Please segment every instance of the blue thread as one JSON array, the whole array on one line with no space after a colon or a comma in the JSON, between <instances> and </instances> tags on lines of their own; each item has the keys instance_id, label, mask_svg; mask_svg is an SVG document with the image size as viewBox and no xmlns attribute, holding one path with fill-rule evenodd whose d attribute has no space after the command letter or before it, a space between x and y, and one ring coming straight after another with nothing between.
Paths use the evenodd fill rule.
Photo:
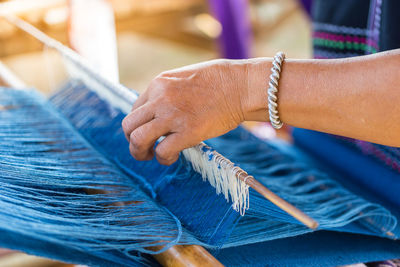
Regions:
<instances>
[{"instance_id":1,"label":"blue thread","mask_svg":"<svg viewBox=\"0 0 400 267\"><path fill-rule=\"evenodd\" d=\"M0 113L0 197L0 229L5 233L15 231L51 244L62 245L67 252L76 249L84 251L89 257L124 265L150 264L149 260L140 253L148 252L147 247L162 240L167 247L176 244L198 244L211 248L226 248L255 243L303 234L309 232L304 226L253 191L250 191L250 208L245 217L240 217L222 197L215 194L215 189L203 181L183 158L171 167L159 165L155 160L147 162L137 162L130 156L120 124L124 115L81 85L65 87L51 100L93 147L75 132L61 116L42 99L34 94L20 91L0 90L0 105L15 107ZM383 236L382 229L394 229L397 220L383 207L368 202L344 189L325 174L267 143L260 141L241 127L219 137L206 142L238 164L264 184L320 222L321 228ZM82 188L110 191L107 195L87 195ZM19 241L20 248L44 255L43 248L28 249L26 241ZM117 202L129 202L133 199L134 203L123 207L103 208ZM60 251L49 256L63 259ZM375 227L367 224L363 218L374 221ZM146 196L135 184L139 185L151 196ZM157 205L150 197L156 197ZM8 244L0 238L3 246Z\"/></svg>"},{"instance_id":2,"label":"blue thread","mask_svg":"<svg viewBox=\"0 0 400 267\"><path fill-rule=\"evenodd\" d=\"M179 220L169 212L158 206L107 160L97 152L68 125L61 116L32 91L28 92L0 88L0 106L14 106L14 108L0 111L0 155L0 204L2 208L0 214L0 231L10 231L56 245L61 245L66 249L80 249L92 257L98 257L116 264L141 265L145 262L137 255L137 251L148 252L147 247L155 243L169 247L185 240L189 235L182 239L182 230ZM89 195L85 190L107 191L107 194ZM112 205L117 202L128 202L124 207ZM113 255L124 250L125 257ZM22 250L25 242L21 240L20 244ZM38 251L47 247L37 247ZM136 213L143 216L135 217ZM162 240L160 233L164 233Z\"/></svg>"},{"instance_id":3,"label":"blue thread","mask_svg":"<svg viewBox=\"0 0 400 267\"><path fill-rule=\"evenodd\" d=\"M396 220L387 210L369 203L345 190L326 175L283 153L271 146L259 140L242 128L238 128L221 137L205 141L210 145L254 176L268 187L318 220L322 229L343 227L353 221L361 221L359 231L371 234L383 235L381 228L393 229L396 224ZM189 230L202 242L213 240L213 245L220 246L229 246L272 239L294 234L310 232L297 221L253 191L250 191L250 209L248 213L254 219L239 218L233 211L227 218L224 211L231 210L230 205L220 196L216 196L213 189L208 184L201 181L201 177L185 164L186 160L182 159L172 167L161 166L154 160L147 163L137 162L126 151L126 155L122 154L118 155L124 164L147 179L157 193L157 200L175 214L185 226ZM113 109L110 105L98 98L93 92L74 86L67 85L61 92L63 96L55 96L52 101L59 107L83 135L93 142L95 147L107 147L106 141L115 137L115 132L119 131L121 120L117 122L103 111ZM83 124L92 130L90 136L85 127L80 126L86 117L96 118L96 125ZM122 134L120 140L116 139L115 143L111 143L105 154L113 154L113 149L121 143L123 138ZM362 217L369 217L376 225L376 229L372 229L368 224L364 225ZM107 131L99 131L98 120L105 124ZM162 175L153 175L153 171L162 169ZM85 96L85 102L76 98L78 94ZM250 231L253 237L247 237L245 233ZM191 207L191 212L187 213L187 207ZM220 233L214 229L221 227ZM115 128L108 127L115 124Z\"/></svg>"}]
</instances>

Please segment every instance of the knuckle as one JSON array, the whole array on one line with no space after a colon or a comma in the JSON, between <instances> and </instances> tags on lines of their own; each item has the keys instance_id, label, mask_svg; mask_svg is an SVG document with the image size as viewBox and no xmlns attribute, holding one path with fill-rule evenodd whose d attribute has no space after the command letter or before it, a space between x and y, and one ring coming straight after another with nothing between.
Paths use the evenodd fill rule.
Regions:
<instances>
[{"instance_id":1,"label":"knuckle","mask_svg":"<svg viewBox=\"0 0 400 267\"><path fill-rule=\"evenodd\" d=\"M179 153L173 150L174 149L169 149L164 146L157 146L156 149L156 156L158 161L163 165L170 165L174 163L179 157Z\"/></svg>"},{"instance_id":2,"label":"knuckle","mask_svg":"<svg viewBox=\"0 0 400 267\"><path fill-rule=\"evenodd\" d=\"M121 124L124 131L128 131L127 130L129 126L129 120L127 116L122 120L122 123Z\"/></svg>"},{"instance_id":3,"label":"knuckle","mask_svg":"<svg viewBox=\"0 0 400 267\"><path fill-rule=\"evenodd\" d=\"M168 72L166 71L164 71L160 73L155 77L155 80L157 80L161 79L165 77L168 77Z\"/></svg>"},{"instance_id":4,"label":"knuckle","mask_svg":"<svg viewBox=\"0 0 400 267\"><path fill-rule=\"evenodd\" d=\"M160 158L158 155L157 158L160 164L169 166L170 165L174 163L174 160L172 159L166 159Z\"/></svg>"},{"instance_id":5,"label":"knuckle","mask_svg":"<svg viewBox=\"0 0 400 267\"><path fill-rule=\"evenodd\" d=\"M176 72L173 70L165 70L167 71L163 71L156 76L155 79L161 78L160 79L164 78L168 78L171 77L176 76Z\"/></svg>"},{"instance_id":6,"label":"knuckle","mask_svg":"<svg viewBox=\"0 0 400 267\"><path fill-rule=\"evenodd\" d=\"M133 131L130 135L130 139L131 145L132 145L134 150L139 151L143 150L144 148L144 141L143 136L140 132L136 130L137 131Z\"/></svg>"},{"instance_id":7,"label":"knuckle","mask_svg":"<svg viewBox=\"0 0 400 267\"><path fill-rule=\"evenodd\" d=\"M170 165L173 163L172 161L162 160L160 163L163 165L169 166Z\"/></svg>"},{"instance_id":8,"label":"knuckle","mask_svg":"<svg viewBox=\"0 0 400 267\"><path fill-rule=\"evenodd\" d=\"M162 73L158 75L151 81L151 86L152 88L159 87L164 87L168 85L170 80L168 78L170 77L164 73Z\"/></svg>"},{"instance_id":9,"label":"knuckle","mask_svg":"<svg viewBox=\"0 0 400 267\"><path fill-rule=\"evenodd\" d=\"M145 160L146 158L146 154L145 154L138 150L136 148L134 145L133 146L131 141L131 145L129 147L130 154L137 160Z\"/></svg>"},{"instance_id":10,"label":"knuckle","mask_svg":"<svg viewBox=\"0 0 400 267\"><path fill-rule=\"evenodd\" d=\"M157 161L162 165L168 165L166 161L165 160L161 158L157 155Z\"/></svg>"},{"instance_id":11,"label":"knuckle","mask_svg":"<svg viewBox=\"0 0 400 267\"><path fill-rule=\"evenodd\" d=\"M158 158L164 161L167 161L171 159L172 153L164 146L157 146L155 151Z\"/></svg>"},{"instance_id":12,"label":"knuckle","mask_svg":"<svg viewBox=\"0 0 400 267\"><path fill-rule=\"evenodd\" d=\"M130 143L129 148L130 153L136 160L137 158L137 152L132 144L133 143Z\"/></svg>"},{"instance_id":13,"label":"knuckle","mask_svg":"<svg viewBox=\"0 0 400 267\"><path fill-rule=\"evenodd\" d=\"M151 82L152 84L152 88L153 88L163 93L167 93L173 91L175 91L175 80L171 79L172 78L166 75L159 75Z\"/></svg>"}]
</instances>

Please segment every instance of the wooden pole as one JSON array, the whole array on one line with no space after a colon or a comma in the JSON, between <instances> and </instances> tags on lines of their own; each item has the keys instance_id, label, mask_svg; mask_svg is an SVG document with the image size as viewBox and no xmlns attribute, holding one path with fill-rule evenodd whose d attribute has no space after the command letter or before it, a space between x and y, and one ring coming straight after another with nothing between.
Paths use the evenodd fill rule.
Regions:
<instances>
[{"instance_id":1,"label":"wooden pole","mask_svg":"<svg viewBox=\"0 0 400 267\"><path fill-rule=\"evenodd\" d=\"M161 265L171 267L201 266L202 267L218 267L223 266L220 262L211 255L207 250L200 246L196 245L176 245L165 251L159 254L153 255L153 256Z\"/></svg>"},{"instance_id":2,"label":"wooden pole","mask_svg":"<svg viewBox=\"0 0 400 267\"><path fill-rule=\"evenodd\" d=\"M162 266L169 267L222 267L223 265L203 247L198 245L175 245L165 251L158 254L152 254L151 256L157 260ZM100 190L85 190L89 194L110 194L110 191ZM117 202L113 203L113 206L121 207L133 203L134 201L128 202ZM155 252L162 250L164 246L153 246L147 249L151 250Z\"/></svg>"},{"instance_id":3,"label":"wooden pole","mask_svg":"<svg viewBox=\"0 0 400 267\"><path fill-rule=\"evenodd\" d=\"M18 78L11 70L9 70L7 66L0 61L0 86L6 86L11 87L15 89L21 89L26 88L26 86L23 81Z\"/></svg>"}]
</instances>

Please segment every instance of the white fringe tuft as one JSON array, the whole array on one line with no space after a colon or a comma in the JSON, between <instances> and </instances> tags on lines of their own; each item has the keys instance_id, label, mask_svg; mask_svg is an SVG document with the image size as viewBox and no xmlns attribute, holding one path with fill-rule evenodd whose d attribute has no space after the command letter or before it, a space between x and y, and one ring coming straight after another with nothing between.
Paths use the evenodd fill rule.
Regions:
<instances>
[{"instance_id":1,"label":"white fringe tuft","mask_svg":"<svg viewBox=\"0 0 400 267\"><path fill-rule=\"evenodd\" d=\"M232 208L238 212L243 216L249 207L249 186L243 181L239 179L239 173L244 171L242 170L232 162L202 142L197 146L183 150L182 153L186 159L191 163L194 170L202 175L203 181L207 181L216 189L216 193L218 194L222 193L227 201L232 201Z\"/></svg>"},{"instance_id":2,"label":"white fringe tuft","mask_svg":"<svg viewBox=\"0 0 400 267\"><path fill-rule=\"evenodd\" d=\"M249 187L246 183L239 179L239 172L245 172L232 162L202 142L197 146L183 150L182 153L186 160L190 162L195 171L201 174L204 181L208 181L216 190L217 195L222 193L227 201L232 201L232 208L243 216L249 207ZM102 83L100 79L95 79L84 71L79 70L80 65L65 58L67 63L69 73L73 78L78 79L85 83L89 88L97 93L100 97L104 99L114 106L119 108L122 111L128 114L134 101L128 103L126 98L122 100L120 96L123 93L117 94L113 93L117 90L130 90L123 87L114 87L111 91L107 85ZM136 97L131 90L129 93L123 92L125 94L133 94L127 99ZM163 137L160 138L160 142L163 138Z\"/></svg>"}]
</instances>

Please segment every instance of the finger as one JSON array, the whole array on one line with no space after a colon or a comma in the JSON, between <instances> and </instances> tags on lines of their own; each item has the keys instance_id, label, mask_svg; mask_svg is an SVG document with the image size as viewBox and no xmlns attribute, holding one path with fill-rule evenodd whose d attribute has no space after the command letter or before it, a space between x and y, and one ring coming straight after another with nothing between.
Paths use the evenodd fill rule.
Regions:
<instances>
[{"instance_id":1,"label":"finger","mask_svg":"<svg viewBox=\"0 0 400 267\"><path fill-rule=\"evenodd\" d=\"M138 108L146 103L148 99L148 94L146 90L144 93L140 95L133 105L131 111L132 111Z\"/></svg>"},{"instance_id":2,"label":"finger","mask_svg":"<svg viewBox=\"0 0 400 267\"><path fill-rule=\"evenodd\" d=\"M179 157L179 153L184 149L191 146L185 146L185 143L181 141L184 140L184 139L181 134L177 133L173 133L173 134L168 135L163 141L158 144L155 150L157 160L162 164L165 165L170 165L174 163Z\"/></svg>"},{"instance_id":3,"label":"finger","mask_svg":"<svg viewBox=\"0 0 400 267\"><path fill-rule=\"evenodd\" d=\"M130 136L130 144L129 149L131 154L135 159L140 160L150 160L153 158L154 154L153 148L156 141L162 136L168 133L170 129L168 123L162 122L159 120L155 119L139 127L132 132Z\"/></svg>"},{"instance_id":4,"label":"finger","mask_svg":"<svg viewBox=\"0 0 400 267\"><path fill-rule=\"evenodd\" d=\"M154 118L154 112L150 105L146 104L134 110L124 118L122 122L122 126L123 130L128 141L129 143L129 138L132 132L137 128L146 123L150 121Z\"/></svg>"}]
</instances>

